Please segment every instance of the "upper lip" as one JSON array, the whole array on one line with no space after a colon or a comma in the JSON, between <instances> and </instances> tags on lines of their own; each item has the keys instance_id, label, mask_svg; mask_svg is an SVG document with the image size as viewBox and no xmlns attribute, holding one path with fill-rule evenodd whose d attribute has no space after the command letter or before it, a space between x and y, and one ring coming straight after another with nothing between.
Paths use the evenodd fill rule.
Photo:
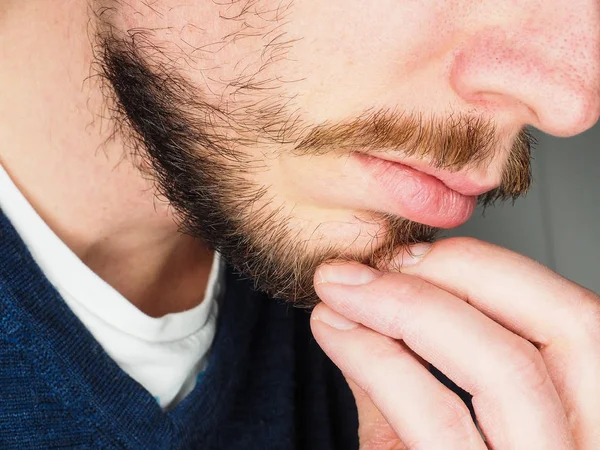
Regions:
<instances>
[{"instance_id":1,"label":"upper lip","mask_svg":"<svg viewBox=\"0 0 600 450\"><path fill-rule=\"evenodd\" d=\"M448 170L440 169L433 167L423 160L409 161L392 158L386 155L372 155L381 159L396 163L401 164L436 178L449 188L456 192L465 196L477 196L490 191L496 188L500 185L500 181L487 177L480 178L468 174L467 171L457 172L452 172Z\"/></svg>"}]
</instances>

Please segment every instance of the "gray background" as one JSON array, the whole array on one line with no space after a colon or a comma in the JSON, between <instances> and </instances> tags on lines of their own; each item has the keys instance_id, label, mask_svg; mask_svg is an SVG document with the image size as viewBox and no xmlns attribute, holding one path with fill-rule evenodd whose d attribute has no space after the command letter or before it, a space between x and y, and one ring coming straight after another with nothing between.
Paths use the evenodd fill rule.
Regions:
<instances>
[{"instance_id":1,"label":"gray background","mask_svg":"<svg viewBox=\"0 0 600 450\"><path fill-rule=\"evenodd\" d=\"M479 210L468 223L448 233L449 236L471 236L510 248L535 259L583 286L600 293L600 240L597 229L600 218L600 206L597 200L600 192L600 180L596 172L600 169L600 124L583 134L572 138L556 138L533 130L539 143L533 151L534 160L533 165L534 185L525 198L517 200L514 206L509 203L486 209L484 217Z\"/></svg>"}]
</instances>

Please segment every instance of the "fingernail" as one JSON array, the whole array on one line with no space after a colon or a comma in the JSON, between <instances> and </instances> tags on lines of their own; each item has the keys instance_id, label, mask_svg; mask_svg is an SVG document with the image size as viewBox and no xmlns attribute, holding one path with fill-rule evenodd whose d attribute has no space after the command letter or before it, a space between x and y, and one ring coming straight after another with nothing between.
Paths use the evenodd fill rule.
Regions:
<instances>
[{"instance_id":1,"label":"fingernail","mask_svg":"<svg viewBox=\"0 0 600 450\"><path fill-rule=\"evenodd\" d=\"M347 331L356 328L358 325L358 323L352 321L334 311L330 308L323 304L321 304L318 309L315 313L313 313L312 319L320 321L338 330L343 331Z\"/></svg>"},{"instance_id":2,"label":"fingernail","mask_svg":"<svg viewBox=\"0 0 600 450\"><path fill-rule=\"evenodd\" d=\"M401 267L411 266L416 264L422 260L424 256L428 253L432 245L428 243L418 243L404 250L399 257L397 261L398 261Z\"/></svg>"},{"instance_id":3,"label":"fingernail","mask_svg":"<svg viewBox=\"0 0 600 450\"><path fill-rule=\"evenodd\" d=\"M372 268L362 264L353 262L343 263L337 263L333 262L320 266L317 272L317 284L322 284L327 283L349 285L361 285L369 283L382 275L382 273Z\"/></svg>"}]
</instances>

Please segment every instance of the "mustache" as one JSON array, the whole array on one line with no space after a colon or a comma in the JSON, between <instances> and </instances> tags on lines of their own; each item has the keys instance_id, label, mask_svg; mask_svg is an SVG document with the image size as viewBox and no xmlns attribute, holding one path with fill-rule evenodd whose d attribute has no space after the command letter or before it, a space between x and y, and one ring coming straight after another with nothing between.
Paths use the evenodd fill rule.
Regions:
<instances>
[{"instance_id":1,"label":"mustache","mask_svg":"<svg viewBox=\"0 0 600 450\"><path fill-rule=\"evenodd\" d=\"M452 114L447 117L425 118L423 114L406 113L388 110L368 111L357 118L339 123L325 123L314 127L295 143L294 155L321 155L337 149L367 153L389 150L425 160L435 168L456 171L466 168L485 168L498 154L501 144L497 127L491 119L480 116L470 116L463 114ZM497 201L514 200L527 192L532 183L531 162L531 149L537 142L526 127L521 129L514 139L504 167L499 187L479 197L479 203L485 207Z\"/></svg>"}]
</instances>

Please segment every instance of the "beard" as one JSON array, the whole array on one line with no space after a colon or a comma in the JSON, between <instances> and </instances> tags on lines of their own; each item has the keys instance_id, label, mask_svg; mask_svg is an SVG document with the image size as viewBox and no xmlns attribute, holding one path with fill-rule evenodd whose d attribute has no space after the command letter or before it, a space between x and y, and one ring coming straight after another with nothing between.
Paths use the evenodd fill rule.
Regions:
<instances>
[{"instance_id":1,"label":"beard","mask_svg":"<svg viewBox=\"0 0 600 450\"><path fill-rule=\"evenodd\" d=\"M457 171L465 167L486 165L494 158L498 145L497 133L492 122L462 115L425 120L422 116L389 110L367 110L361 115L341 123L310 124L295 117L276 99L262 101L251 108L226 108L204 102L202 92L170 65L153 58L146 49L155 48L144 33L120 38L114 33L98 34L95 51L97 72L103 81L104 92L115 132L129 144L136 166L154 181L158 194L173 207L182 232L198 238L217 251L243 276L251 279L257 289L301 307L313 307L319 300L312 285L316 267L328 260L353 260L380 269L386 268L400 250L419 242L432 242L438 236L439 229L387 214L373 214L380 230L372 239L372 244L360 252L322 241L316 247L303 231L293 226L294 217L274 202L269 186L258 183L255 174L267 169L265 158L256 147L257 143L269 145L273 155L284 153L299 158L332 154L345 158L359 149L364 152L386 149L402 149L407 155L425 158L437 167ZM500 187L479 197L480 203L486 206L498 200L514 199L526 192L531 182L530 153L532 138L524 128L515 139L507 161Z\"/></svg>"}]
</instances>

